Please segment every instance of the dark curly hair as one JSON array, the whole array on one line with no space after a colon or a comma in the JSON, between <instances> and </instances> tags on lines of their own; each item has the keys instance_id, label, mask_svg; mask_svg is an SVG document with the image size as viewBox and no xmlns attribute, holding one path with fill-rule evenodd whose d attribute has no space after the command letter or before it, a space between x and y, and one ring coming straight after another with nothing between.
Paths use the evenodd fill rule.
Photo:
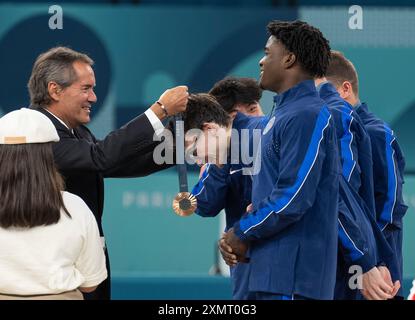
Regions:
<instances>
[{"instance_id":1,"label":"dark curly hair","mask_svg":"<svg viewBox=\"0 0 415 320\"><path fill-rule=\"evenodd\" d=\"M313 77L323 77L325 74L330 61L330 47L329 42L323 35L320 30L302 21L279 21L273 20L267 26L268 32L277 39L291 52L295 55L297 60L302 67L304 71Z\"/></svg>"},{"instance_id":2,"label":"dark curly hair","mask_svg":"<svg viewBox=\"0 0 415 320\"><path fill-rule=\"evenodd\" d=\"M232 112L235 105L239 103L246 104L251 104L259 101L262 95L262 91L258 84L256 80L251 78L245 78L227 77L214 84L212 88L209 92L209 94L213 95L220 104L224 109L228 113Z\"/></svg>"}]
</instances>

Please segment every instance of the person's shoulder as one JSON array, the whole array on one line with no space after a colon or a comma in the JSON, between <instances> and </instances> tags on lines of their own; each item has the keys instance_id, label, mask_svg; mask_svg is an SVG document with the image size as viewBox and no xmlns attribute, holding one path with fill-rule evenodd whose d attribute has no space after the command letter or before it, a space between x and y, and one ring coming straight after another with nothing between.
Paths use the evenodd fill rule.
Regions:
<instances>
[{"instance_id":1,"label":"person's shoulder","mask_svg":"<svg viewBox=\"0 0 415 320\"><path fill-rule=\"evenodd\" d=\"M372 119L372 121L365 124L365 126L366 130L373 140L374 139L380 139L384 140L387 133L392 133L392 131L385 121L384 121L379 118L375 118L377 119Z\"/></svg>"},{"instance_id":2,"label":"person's shoulder","mask_svg":"<svg viewBox=\"0 0 415 320\"><path fill-rule=\"evenodd\" d=\"M80 217L83 218L93 216L92 212L82 198L72 193L66 191L62 191L62 196L64 204L66 208L72 216Z\"/></svg>"},{"instance_id":3,"label":"person's shoulder","mask_svg":"<svg viewBox=\"0 0 415 320\"><path fill-rule=\"evenodd\" d=\"M96 141L96 138L92 132L88 127L84 125L80 125L75 129L80 136L84 138L91 139L95 141Z\"/></svg>"},{"instance_id":4,"label":"person's shoulder","mask_svg":"<svg viewBox=\"0 0 415 320\"><path fill-rule=\"evenodd\" d=\"M389 126L384 120L380 118L375 114L374 113L367 110L367 106L362 106L355 109L355 111L362 121L367 131L370 135L384 136L386 131L391 131L390 127Z\"/></svg>"},{"instance_id":5,"label":"person's shoulder","mask_svg":"<svg viewBox=\"0 0 415 320\"><path fill-rule=\"evenodd\" d=\"M350 116L355 115L353 116L358 116L356 112L353 111L353 107L346 101L339 96L335 97L329 101L326 101L328 107L330 111L338 112L339 113L343 116Z\"/></svg>"},{"instance_id":6,"label":"person's shoulder","mask_svg":"<svg viewBox=\"0 0 415 320\"><path fill-rule=\"evenodd\" d=\"M83 202L82 198L81 198L75 194L72 193L67 191L61 191L64 201L69 201L71 203L79 203Z\"/></svg>"},{"instance_id":7,"label":"person's shoulder","mask_svg":"<svg viewBox=\"0 0 415 320\"><path fill-rule=\"evenodd\" d=\"M300 104L291 112L290 111L289 117L296 122L312 122L313 119L316 120L320 117L328 118L331 114L328 106L325 101L318 97L313 97L313 99L309 99L297 102Z\"/></svg>"}]
</instances>

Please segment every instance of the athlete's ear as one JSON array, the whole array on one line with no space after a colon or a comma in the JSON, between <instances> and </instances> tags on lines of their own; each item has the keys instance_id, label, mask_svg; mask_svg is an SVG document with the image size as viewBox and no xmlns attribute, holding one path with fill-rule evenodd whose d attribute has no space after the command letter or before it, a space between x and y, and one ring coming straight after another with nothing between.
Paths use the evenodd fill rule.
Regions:
<instances>
[{"instance_id":1,"label":"athlete's ear","mask_svg":"<svg viewBox=\"0 0 415 320\"><path fill-rule=\"evenodd\" d=\"M283 64L286 70L290 68L294 65L296 61L296 57L294 53L290 52L287 52L284 57L283 60Z\"/></svg>"},{"instance_id":2,"label":"athlete's ear","mask_svg":"<svg viewBox=\"0 0 415 320\"><path fill-rule=\"evenodd\" d=\"M348 81L344 81L339 88L341 90L339 90L340 92L339 93L342 98L346 100L351 97L354 93L353 92L352 84Z\"/></svg>"}]
</instances>

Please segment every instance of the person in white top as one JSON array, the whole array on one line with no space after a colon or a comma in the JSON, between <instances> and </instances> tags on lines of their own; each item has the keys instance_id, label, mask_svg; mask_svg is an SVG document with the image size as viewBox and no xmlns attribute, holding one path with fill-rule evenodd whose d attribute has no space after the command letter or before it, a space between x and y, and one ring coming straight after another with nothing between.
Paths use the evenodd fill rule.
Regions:
<instances>
[{"instance_id":1,"label":"person in white top","mask_svg":"<svg viewBox=\"0 0 415 320\"><path fill-rule=\"evenodd\" d=\"M64 186L63 181L55 166L52 149L53 142L58 142L59 138L54 125L45 115L33 110L23 108L7 114L0 119L0 294L0 300L11 299L83 299L81 292L92 292L107 276L104 252L100 238L97 223L91 211L81 198L73 194L62 191Z\"/></svg>"}]
</instances>

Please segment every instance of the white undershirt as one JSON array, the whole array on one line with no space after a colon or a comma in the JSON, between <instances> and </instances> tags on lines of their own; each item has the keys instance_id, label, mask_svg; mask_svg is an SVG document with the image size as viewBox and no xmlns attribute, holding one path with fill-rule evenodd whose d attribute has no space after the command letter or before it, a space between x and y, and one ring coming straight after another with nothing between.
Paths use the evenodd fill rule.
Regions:
<instances>
[{"instance_id":1,"label":"white undershirt","mask_svg":"<svg viewBox=\"0 0 415 320\"><path fill-rule=\"evenodd\" d=\"M158 136L164 131L164 127L161 121L160 120L153 111L150 108L145 111L145 114L150 122L157 136Z\"/></svg>"},{"instance_id":2,"label":"white undershirt","mask_svg":"<svg viewBox=\"0 0 415 320\"><path fill-rule=\"evenodd\" d=\"M107 274L104 251L100 240L98 227L94 216L83 200L76 195L66 192L62 192L64 203L72 218L69 218L62 210L60 220L56 224L31 228L0 228L0 294L33 295L56 294L73 290L79 287L92 287L97 285L107 278Z\"/></svg>"}]
</instances>

